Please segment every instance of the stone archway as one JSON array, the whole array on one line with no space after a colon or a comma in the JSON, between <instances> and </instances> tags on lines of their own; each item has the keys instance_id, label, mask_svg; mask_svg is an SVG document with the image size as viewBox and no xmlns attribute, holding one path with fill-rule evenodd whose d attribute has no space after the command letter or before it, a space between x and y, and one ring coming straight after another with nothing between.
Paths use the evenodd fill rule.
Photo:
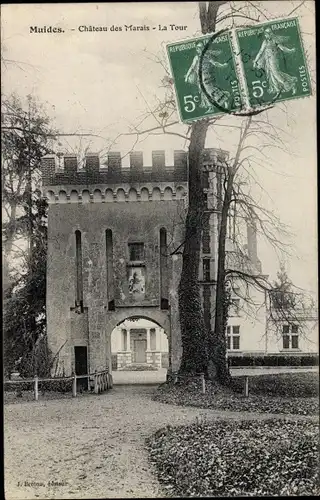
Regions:
<instances>
[{"instance_id":1,"label":"stone archway","mask_svg":"<svg viewBox=\"0 0 320 500\"><path fill-rule=\"evenodd\" d=\"M115 327L111 335L111 348L112 370L113 372L121 370L130 371L155 371L163 369L167 370L169 366L169 347L168 336L162 327L148 318L135 317L131 317L126 319Z\"/></svg>"},{"instance_id":2,"label":"stone archway","mask_svg":"<svg viewBox=\"0 0 320 500\"><path fill-rule=\"evenodd\" d=\"M170 349L171 339L170 316L169 311L162 311L158 309L144 308L137 307L137 308L122 308L115 311L106 313L106 331L107 361L110 371L115 364L114 352L112 357L112 335L114 331L122 325L125 321L129 321L133 319L138 319L147 321L158 327L164 332L168 340L168 369L171 364L171 347ZM123 337L121 346L122 354L116 358L121 360L121 365L138 362L133 351L133 338L131 338L130 332L123 333ZM159 340L160 333L156 329L156 347L152 349L150 347L151 338L149 332L145 339L147 343L146 356L146 363L155 366L161 367L162 357L159 347Z\"/></svg>"}]
</instances>

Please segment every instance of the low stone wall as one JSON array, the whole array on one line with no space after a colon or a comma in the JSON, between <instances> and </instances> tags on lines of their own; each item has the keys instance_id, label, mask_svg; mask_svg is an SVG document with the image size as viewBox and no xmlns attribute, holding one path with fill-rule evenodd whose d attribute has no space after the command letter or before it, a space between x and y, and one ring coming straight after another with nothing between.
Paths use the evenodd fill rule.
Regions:
<instances>
[{"instance_id":1,"label":"low stone wall","mask_svg":"<svg viewBox=\"0 0 320 500\"><path fill-rule=\"evenodd\" d=\"M158 352L152 351L146 351L147 363L148 364L150 364L158 368L161 368L161 352L157 351Z\"/></svg>"},{"instance_id":2,"label":"low stone wall","mask_svg":"<svg viewBox=\"0 0 320 500\"><path fill-rule=\"evenodd\" d=\"M166 367L168 366L168 353L163 353L160 351L146 351L146 364L151 365L157 368ZM134 359L132 351L121 351L113 355L114 359L113 364L113 370L120 369L124 367L133 363ZM116 367L115 364L115 358L116 360Z\"/></svg>"},{"instance_id":3,"label":"low stone wall","mask_svg":"<svg viewBox=\"0 0 320 500\"><path fill-rule=\"evenodd\" d=\"M121 352L117 353L117 369L118 369L124 366L128 365L132 363L132 360L131 351L126 351L128 352L123 351L125 352Z\"/></svg>"}]
</instances>

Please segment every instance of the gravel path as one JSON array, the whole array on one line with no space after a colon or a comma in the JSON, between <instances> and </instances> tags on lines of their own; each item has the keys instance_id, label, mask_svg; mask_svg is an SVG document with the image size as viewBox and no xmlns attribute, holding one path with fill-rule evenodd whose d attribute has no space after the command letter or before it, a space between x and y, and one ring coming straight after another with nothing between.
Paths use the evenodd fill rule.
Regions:
<instances>
[{"instance_id":1,"label":"gravel path","mask_svg":"<svg viewBox=\"0 0 320 500\"><path fill-rule=\"evenodd\" d=\"M148 462L144 442L144 438L167 424L175 425L195 421L196 417L219 418L271 418L275 416L249 413L226 412L168 405L150 400L155 387L149 386L118 386L109 392L99 395L84 395L75 399L55 400L9 404L4 406L5 430L5 487L7 500L26 499L143 498L150 497L154 498L165 497ZM278 418L296 418L283 415ZM29 485L33 482L39 485Z\"/></svg>"}]
</instances>

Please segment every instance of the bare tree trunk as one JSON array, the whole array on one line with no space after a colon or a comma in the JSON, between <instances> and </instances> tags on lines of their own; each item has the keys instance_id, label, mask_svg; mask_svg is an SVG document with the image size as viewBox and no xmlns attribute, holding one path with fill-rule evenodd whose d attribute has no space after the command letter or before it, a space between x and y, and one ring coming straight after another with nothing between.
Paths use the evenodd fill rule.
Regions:
<instances>
[{"instance_id":1,"label":"bare tree trunk","mask_svg":"<svg viewBox=\"0 0 320 500\"><path fill-rule=\"evenodd\" d=\"M179 311L183 353L179 374L187 373L192 374L206 372L207 366L206 333L200 294L199 276L202 224L204 209L204 194L201 180L202 172L202 158L208 124L202 121L194 124L192 129L189 150L189 170L188 174L189 192L188 209L185 230L185 241L183 253L183 262L179 288Z\"/></svg>"},{"instance_id":2,"label":"bare tree trunk","mask_svg":"<svg viewBox=\"0 0 320 500\"><path fill-rule=\"evenodd\" d=\"M189 148L189 170L188 177L189 195L188 210L185 228L185 239L182 270L179 287L179 312L182 343L182 358L178 375L202 373L207 374L208 366L208 340L200 294L199 276L202 224L205 205L205 201L201 179L202 175L202 157L209 123L205 121L200 121L193 124L191 134ZM218 8L226 2L216 1L214 2L199 2L199 16L202 34L215 31Z\"/></svg>"}]
</instances>

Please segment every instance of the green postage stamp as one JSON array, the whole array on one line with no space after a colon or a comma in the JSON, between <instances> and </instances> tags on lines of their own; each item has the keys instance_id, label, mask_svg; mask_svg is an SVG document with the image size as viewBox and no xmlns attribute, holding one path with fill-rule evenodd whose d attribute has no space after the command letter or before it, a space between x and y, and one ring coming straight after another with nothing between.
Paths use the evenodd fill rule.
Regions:
<instances>
[{"instance_id":1,"label":"green postage stamp","mask_svg":"<svg viewBox=\"0 0 320 500\"><path fill-rule=\"evenodd\" d=\"M247 27L243 27L196 38L167 44L167 53L174 83L177 103L181 121L186 122L219 114L236 112L245 109L253 109L282 101L304 97L311 95L311 84L299 26L298 17L271 21Z\"/></svg>"},{"instance_id":2,"label":"green postage stamp","mask_svg":"<svg viewBox=\"0 0 320 500\"><path fill-rule=\"evenodd\" d=\"M242 106L236 67L236 63L232 46L230 33L226 32L213 39L212 35L166 45L174 82L179 113L182 121L190 121L223 112L224 108L227 112L240 110Z\"/></svg>"}]
</instances>

